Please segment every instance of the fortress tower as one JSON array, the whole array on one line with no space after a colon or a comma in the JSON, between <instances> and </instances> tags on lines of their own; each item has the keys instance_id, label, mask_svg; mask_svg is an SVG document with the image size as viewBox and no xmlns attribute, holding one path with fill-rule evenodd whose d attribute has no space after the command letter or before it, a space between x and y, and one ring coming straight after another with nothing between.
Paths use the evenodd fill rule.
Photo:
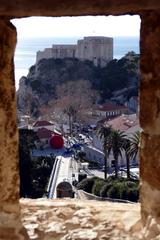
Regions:
<instances>
[{"instance_id":1,"label":"fortress tower","mask_svg":"<svg viewBox=\"0 0 160 240\"><path fill-rule=\"evenodd\" d=\"M36 59L36 63L43 59L55 58L55 59L59 58L63 59L64 58L75 58L79 59L83 61L85 60L89 60L93 62L95 66L99 66L98 65L102 67L106 65L107 63L113 59L113 38L105 37L101 37L95 36L97 37L84 37L84 39L78 40L77 45L53 45L52 48L47 48L43 51L38 51L37 54Z\"/></svg>"},{"instance_id":2,"label":"fortress tower","mask_svg":"<svg viewBox=\"0 0 160 240\"><path fill-rule=\"evenodd\" d=\"M89 60L93 62L96 66L101 65L99 66L104 66L110 61L113 59L113 38L105 37L84 37L84 39L82 40L78 40L76 51L76 57L81 60Z\"/></svg>"}]
</instances>

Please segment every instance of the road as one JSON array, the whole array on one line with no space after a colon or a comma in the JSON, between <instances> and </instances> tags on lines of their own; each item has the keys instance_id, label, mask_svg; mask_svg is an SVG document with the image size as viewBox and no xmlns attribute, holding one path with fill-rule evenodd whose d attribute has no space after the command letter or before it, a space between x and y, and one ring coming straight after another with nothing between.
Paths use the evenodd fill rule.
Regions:
<instances>
[{"instance_id":1,"label":"road","mask_svg":"<svg viewBox=\"0 0 160 240\"><path fill-rule=\"evenodd\" d=\"M55 198L57 197L56 193L56 189L59 183L65 181L66 181L72 184L73 179L73 175L76 177L74 177L77 181L78 177L78 165L76 161L71 157L69 157L57 156L57 159L59 159L53 174L53 178L51 180L51 185L49 193L49 198Z\"/></svg>"}]
</instances>

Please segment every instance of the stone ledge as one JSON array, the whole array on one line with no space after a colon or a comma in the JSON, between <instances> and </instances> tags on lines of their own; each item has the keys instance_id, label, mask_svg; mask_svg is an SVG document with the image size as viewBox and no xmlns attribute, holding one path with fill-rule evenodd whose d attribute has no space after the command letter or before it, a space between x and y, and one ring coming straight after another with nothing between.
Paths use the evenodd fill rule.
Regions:
<instances>
[{"instance_id":1,"label":"stone ledge","mask_svg":"<svg viewBox=\"0 0 160 240\"><path fill-rule=\"evenodd\" d=\"M22 220L23 224L27 230L30 237L30 239L47 240L56 240L60 239L64 240L75 239L75 240L80 239L87 240L91 239L104 240L134 239L142 239L142 227L140 213L140 205L135 203L136 204L115 203L107 202L89 201L85 201L64 199L62 200L58 199L54 200L42 199L33 200L29 199L21 199L20 202L21 206Z\"/></svg>"},{"instance_id":2,"label":"stone ledge","mask_svg":"<svg viewBox=\"0 0 160 240\"><path fill-rule=\"evenodd\" d=\"M94 1L87 0L83 0L79 1L69 0L66 1L62 0L57 1L55 0L43 0L39 1L17 0L15 5L15 1L7 1L1 0L0 5L0 17L6 17L10 16L13 18L21 17L36 16L63 16L96 15L102 15L134 14L142 12L140 11L145 11L156 10L160 9L160 2L157 0L148 0L142 1L136 0L132 1L124 0L115 0L117 1L109 0L92 0Z\"/></svg>"}]
</instances>

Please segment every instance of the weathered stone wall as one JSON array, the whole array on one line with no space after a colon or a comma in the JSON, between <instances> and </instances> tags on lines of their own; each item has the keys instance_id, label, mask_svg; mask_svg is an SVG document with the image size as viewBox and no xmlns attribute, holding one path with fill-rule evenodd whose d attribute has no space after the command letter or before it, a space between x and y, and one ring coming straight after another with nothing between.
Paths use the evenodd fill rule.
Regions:
<instances>
[{"instance_id":1,"label":"weathered stone wall","mask_svg":"<svg viewBox=\"0 0 160 240\"><path fill-rule=\"evenodd\" d=\"M16 110L15 97L14 74L13 59L14 55L14 51L16 43L16 30L14 26L8 21L2 21L1 19L0 24L0 149L0 213L0 239L23 239L22 235L18 232L23 229L20 222L20 212L18 198L19 200L19 188L18 153L18 140L16 122Z\"/></svg>"},{"instance_id":2,"label":"weathered stone wall","mask_svg":"<svg viewBox=\"0 0 160 240\"><path fill-rule=\"evenodd\" d=\"M29 235L31 239L42 240L89 240L117 240L126 239L133 240L138 239L144 240L140 218L139 204L106 203L106 202L87 201L63 200L51 200L39 199L34 201L27 199L21 199L22 215L22 220L24 225L27 229Z\"/></svg>"},{"instance_id":3,"label":"weathered stone wall","mask_svg":"<svg viewBox=\"0 0 160 240\"><path fill-rule=\"evenodd\" d=\"M156 219L156 221L160 222L160 23L160 12L151 11L147 13L142 14L141 42L141 75L140 100L140 106L141 110L140 119L140 123L143 129L141 151L141 167L140 171L141 175L141 195L142 213L143 219L146 223L148 217L152 217Z\"/></svg>"},{"instance_id":4,"label":"weathered stone wall","mask_svg":"<svg viewBox=\"0 0 160 240\"><path fill-rule=\"evenodd\" d=\"M59 59L68 58L73 58L75 57L76 45L61 45L55 44L57 45L53 45L52 48L47 48L43 50L45 51L38 51L36 55L36 63L38 63L41 59L45 59L54 58L56 59L61 58Z\"/></svg>"},{"instance_id":5,"label":"weathered stone wall","mask_svg":"<svg viewBox=\"0 0 160 240\"><path fill-rule=\"evenodd\" d=\"M9 16L14 17L12 18L31 16L61 16L96 15L107 15L126 14L130 13L133 14L137 14L144 10L154 10L160 9L160 0L129 0L131 1L125 0L83 0L79 1L71 0L41 0L42 1L36 0L17 0L15 5L15 2L11 0L5 1L6 0L1 0L0 5L0 16L4 17Z\"/></svg>"}]
</instances>

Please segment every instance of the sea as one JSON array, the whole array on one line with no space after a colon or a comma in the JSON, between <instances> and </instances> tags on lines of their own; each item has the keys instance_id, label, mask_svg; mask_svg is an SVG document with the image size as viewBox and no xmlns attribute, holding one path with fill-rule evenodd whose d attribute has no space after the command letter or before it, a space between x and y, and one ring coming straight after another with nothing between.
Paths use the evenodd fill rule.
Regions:
<instances>
[{"instance_id":1,"label":"sea","mask_svg":"<svg viewBox=\"0 0 160 240\"><path fill-rule=\"evenodd\" d=\"M15 75L16 89L18 89L19 85L19 79L23 76L27 76L30 67L35 64L36 58L36 52L40 50L40 51L44 50L44 48L52 47L53 44L76 44L78 40L84 38L82 37L71 37L65 38L61 37L49 38L43 37L45 38L30 38L18 39L17 45L16 47L14 60L15 68ZM114 58L119 59L124 56L124 55L130 51L134 51L135 53L139 53L139 38L138 36L136 37L114 37Z\"/></svg>"}]
</instances>

